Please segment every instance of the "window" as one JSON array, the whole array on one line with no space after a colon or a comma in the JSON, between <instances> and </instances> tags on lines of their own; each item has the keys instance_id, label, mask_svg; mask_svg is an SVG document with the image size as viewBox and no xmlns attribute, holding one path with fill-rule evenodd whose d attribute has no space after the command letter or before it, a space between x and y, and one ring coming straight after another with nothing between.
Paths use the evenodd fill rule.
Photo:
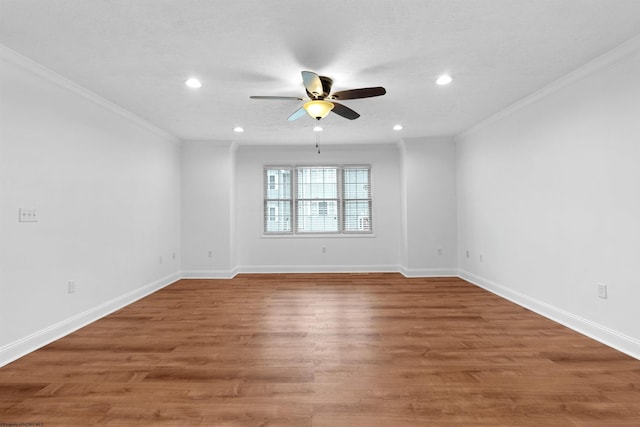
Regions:
<instances>
[{"instance_id":1,"label":"window","mask_svg":"<svg viewBox=\"0 0 640 427\"><path fill-rule=\"evenodd\" d=\"M292 231L292 215L291 180L291 168L269 168L264 171L265 188L264 191L264 233L288 233Z\"/></svg>"},{"instance_id":2,"label":"window","mask_svg":"<svg viewBox=\"0 0 640 427\"><path fill-rule=\"evenodd\" d=\"M339 233L338 203L338 167L297 167L296 172L295 199L296 205L296 232L301 233L327 232L332 233ZM326 208L326 214L320 215L320 205Z\"/></svg>"},{"instance_id":3,"label":"window","mask_svg":"<svg viewBox=\"0 0 640 427\"><path fill-rule=\"evenodd\" d=\"M264 168L264 234L344 233L372 233L371 167L367 165L355 166L268 166Z\"/></svg>"},{"instance_id":4,"label":"window","mask_svg":"<svg viewBox=\"0 0 640 427\"><path fill-rule=\"evenodd\" d=\"M353 167L343 169L343 195L344 229L347 232L366 232L371 230L371 206L370 183L370 171L368 167Z\"/></svg>"}]
</instances>

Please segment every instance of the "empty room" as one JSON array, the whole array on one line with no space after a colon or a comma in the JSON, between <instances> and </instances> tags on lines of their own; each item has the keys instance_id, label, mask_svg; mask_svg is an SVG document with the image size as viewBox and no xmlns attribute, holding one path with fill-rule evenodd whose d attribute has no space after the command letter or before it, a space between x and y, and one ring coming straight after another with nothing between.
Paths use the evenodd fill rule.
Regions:
<instances>
[{"instance_id":1,"label":"empty room","mask_svg":"<svg viewBox=\"0 0 640 427\"><path fill-rule=\"evenodd\" d=\"M640 0L410 0L404 1L0 0L0 426L168 425L239 426L639 426L640 419L640 177Z\"/></svg>"}]
</instances>

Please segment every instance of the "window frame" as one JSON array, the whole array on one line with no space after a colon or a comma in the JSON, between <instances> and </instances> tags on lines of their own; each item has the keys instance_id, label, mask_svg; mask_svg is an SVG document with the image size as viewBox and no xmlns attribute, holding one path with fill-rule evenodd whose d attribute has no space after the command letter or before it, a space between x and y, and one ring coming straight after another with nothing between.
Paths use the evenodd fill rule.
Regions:
<instances>
[{"instance_id":1,"label":"window frame","mask_svg":"<svg viewBox=\"0 0 640 427\"><path fill-rule=\"evenodd\" d=\"M262 237L374 237L374 225L372 171L372 164L294 164L290 165L274 164L263 165L263 188ZM336 170L336 198L300 198L298 194L298 169L313 169L330 168ZM298 231L298 207L300 201L309 202L317 202L319 211L321 202L327 203L326 215L329 215L329 202L336 200L337 231ZM368 181L368 199L344 199L345 185L344 180L347 169L366 169ZM345 217L344 218L346 202L355 200L368 202L369 208L368 223L370 228L363 230L346 230ZM290 175L289 184L289 199L267 199L267 192L270 184L267 170L289 170ZM270 201L284 203L288 202L290 211L290 230L267 231L269 215L268 207ZM285 184L278 182L279 187Z\"/></svg>"},{"instance_id":2,"label":"window frame","mask_svg":"<svg viewBox=\"0 0 640 427\"><path fill-rule=\"evenodd\" d=\"M276 184L274 189L272 184L268 170L289 170L289 185L292 186L293 175L295 170L292 166L286 165L270 165L263 168L263 206L262 210L263 214L263 235L289 235L293 233L294 220L293 219L293 198L291 193L292 187L289 190L289 198L268 198L266 193L270 190L280 190L280 186L284 187L284 182L281 183L277 178L275 180ZM280 213L279 204L288 202L290 215L288 220L291 231L286 230L272 231L266 231L269 224L281 224L287 221L280 221ZM270 209L275 207L275 220L271 220ZM268 202L275 202L278 206L271 206Z\"/></svg>"},{"instance_id":3,"label":"window frame","mask_svg":"<svg viewBox=\"0 0 640 427\"><path fill-rule=\"evenodd\" d=\"M341 166L341 177L340 190L344 193L346 183L345 182L345 172L349 169L367 169L367 188L368 198L348 198L342 193L340 198L341 204L341 228L343 234L372 234L373 232L374 219L373 210L372 180L371 165L353 164L349 164ZM347 202L355 202L363 201L368 203L368 209L369 213L368 218L368 229L364 230L354 230L344 231L346 227L345 216ZM356 219L359 225L361 222L362 218Z\"/></svg>"},{"instance_id":4,"label":"window frame","mask_svg":"<svg viewBox=\"0 0 640 427\"><path fill-rule=\"evenodd\" d=\"M340 197L341 195L340 190L341 186L340 177L341 173L339 165L298 165L294 166L294 178L292 182L294 201L294 222L293 226L294 234L299 235L316 235L341 234ZM300 224L299 211L301 203L308 203L312 213L314 204L318 204L318 209L321 202L326 202L328 207L330 203L335 202L336 208L336 230L312 231L299 229ZM310 177L310 181L304 184L312 185L311 176L312 170L335 170L335 197L301 197L299 193L299 171L304 170L309 170ZM320 217L320 215L311 213L310 218L316 217ZM323 180L321 184L326 185L324 179L325 175L323 172Z\"/></svg>"}]
</instances>

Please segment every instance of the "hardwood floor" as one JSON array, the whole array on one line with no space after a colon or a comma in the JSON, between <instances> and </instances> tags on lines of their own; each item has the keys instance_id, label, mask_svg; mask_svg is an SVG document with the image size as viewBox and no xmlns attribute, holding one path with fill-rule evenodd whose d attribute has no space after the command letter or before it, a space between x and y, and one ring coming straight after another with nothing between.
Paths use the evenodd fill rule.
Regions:
<instances>
[{"instance_id":1,"label":"hardwood floor","mask_svg":"<svg viewBox=\"0 0 640 427\"><path fill-rule=\"evenodd\" d=\"M241 275L231 280L183 280L0 369L0 423L41 423L45 426L110 424L115 425L300 426L522 426L591 426L640 425L640 362L459 279L408 279L398 274L294 274L286 275Z\"/></svg>"}]
</instances>

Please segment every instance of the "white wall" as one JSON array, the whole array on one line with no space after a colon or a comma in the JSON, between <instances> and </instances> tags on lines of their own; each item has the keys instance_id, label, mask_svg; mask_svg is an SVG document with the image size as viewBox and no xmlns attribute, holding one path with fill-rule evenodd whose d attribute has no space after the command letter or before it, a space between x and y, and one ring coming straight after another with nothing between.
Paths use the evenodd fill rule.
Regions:
<instances>
[{"instance_id":1,"label":"white wall","mask_svg":"<svg viewBox=\"0 0 640 427\"><path fill-rule=\"evenodd\" d=\"M148 293L175 280L180 272L180 148L176 141L84 90L5 48L0 49L0 365L5 363ZM35 208L39 210L39 223L18 223L18 208ZM75 281L76 293L68 294L68 281Z\"/></svg>"},{"instance_id":2,"label":"white wall","mask_svg":"<svg viewBox=\"0 0 640 427\"><path fill-rule=\"evenodd\" d=\"M531 98L502 117L462 136L457 144L458 158L459 262L462 276L640 358L640 281L638 274L640 253L640 51L626 45L562 80L562 84ZM598 299L596 287L597 282L608 284L609 299Z\"/></svg>"},{"instance_id":3,"label":"white wall","mask_svg":"<svg viewBox=\"0 0 640 427\"><path fill-rule=\"evenodd\" d=\"M231 277L235 272L235 240L233 227L234 215L234 154L235 148L231 142L202 141L188 141L183 143L182 154L182 246L183 250L182 267L184 277Z\"/></svg>"},{"instance_id":4,"label":"white wall","mask_svg":"<svg viewBox=\"0 0 640 427\"><path fill-rule=\"evenodd\" d=\"M236 221L238 270L242 272L343 271L400 271L400 228L401 224L399 151L396 144L384 145L348 146L328 145L323 147L319 156L312 145L307 146L285 147L239 146L236 155ZM314 236L264 237L262 232L263 216L263 165L296 165L313 164L372 164L373 230L373 236L354 236L324 237ZM322 253L322 247L326 247L326 252Z\"/></svg>"},{"instance_id":5,"label":"white wall","mask_svg":"<svg viewBox=\"0 0 640 427\"><path fill-rule=\"evenodd\" d=\"M409 140L400 144L354 145L326 145L319 156L313 146L239 146L230 142L214 141L188 141L183 144L182 163L182 220L183 276L188 277L231 277L238 272L279 272L400 271L409 276L456 275L456 245L455 146L451 138L425 138ZM263 221L263 166L280 164L289 165L328 164L372 164L373 216L374 234L362 236L264 236L262 231Z\"/></svg>"},{"instance_id":6,"label":"white wall","mask_svg":"<svg viewBox=\"0 0 640 427\"><path fill-rule=\"evenodd\" d=\"M432 276L441 275L448 276L457 274L457 212L456 189L456 159L455 146L451 138L445 137L437 138L405 138L402 147L402 163L404 177L403 200L405 228L402 252L403 256L403 273L408 276Z\"/></svg>"}]
</instances>

